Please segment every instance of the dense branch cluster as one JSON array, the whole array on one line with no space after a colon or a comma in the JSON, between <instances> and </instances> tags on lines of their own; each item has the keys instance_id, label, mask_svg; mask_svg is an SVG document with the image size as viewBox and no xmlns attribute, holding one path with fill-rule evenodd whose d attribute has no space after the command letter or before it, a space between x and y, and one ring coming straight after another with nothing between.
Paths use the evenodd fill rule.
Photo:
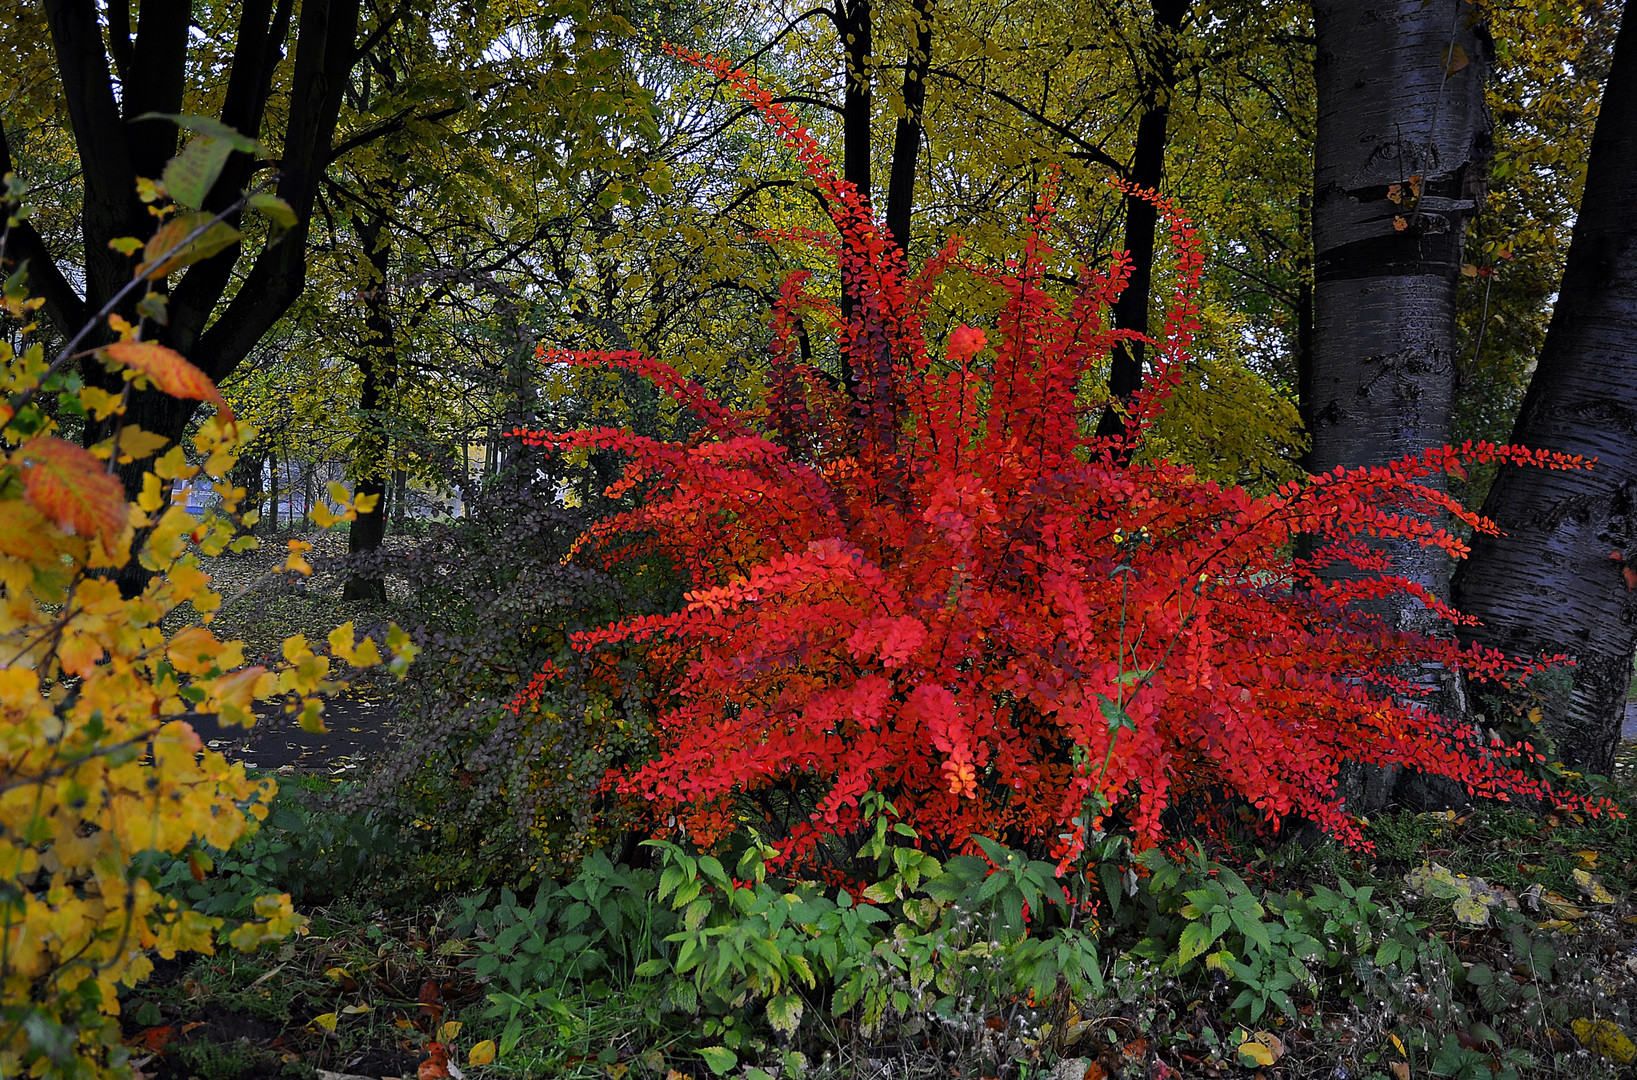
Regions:
<instances>
[{"instance_id":1,"label":"dense branch cluster","mask_svg":"<svg viewBox=\"0 0 1637 1080\"><path fill-rule=\"evenodd\" d=\"M641 486L641 503L594 526L576 547L579 559L668 556L694 586L682 611L634 618L574 636L577 649L638 648L658 686L658 756L611 778L615 788L707 847L746 821L747 794L788 791L806 815L784 838L783 859L809 860L825 840L858 831L862 796L882 792L921 836L958 848L974 834L1005 837L1070 860L1111 813L1121 815L1144 845L1162 839L1161 813L1184 791L1235 790L1271 820L1301 814L1350 844L1364 841L1337 794L1344 761L1407 766L1450 778L1487 797L1567 798L1516 771L1468 729L1429 711L1417 673L1432 665L1501 680L1525 677L1533 665L1385 622L1373 600L1408 593L1446 624L1461 617L1394 570L1374 541L1394 536L1459 557L1466 547L1440 524L1450 516L1481 532L1492 527L1423 480L1490 460L1575 469L1580 459L1484 443L1443 448L1381 468L1339 469L1261 497L1203 480L1187 467L1132 454L1178 378L1197 319L1192 294L1202 262L1192 225L1156 193L1133 188L1167 217L1180 280L1146 385L1127 406L1126 434L1113 439L1089 433L1083 391L1125 332L1104 323L1125 279L1125 266L1083 275L1071 302L1059 305L1044 288L1053 191L1040 198L1021 259L985 275L1009 297L992 346L984 331L959 326L936 357L921 321L940 275L961 262L954 242L914 275L851 186L835 177L810 136L749 77L709 58L695 58L733 84L792 145L833 214L839 272L854 299L844 323L835 306L790 278L773 313L770 391L764 412L738 413L718 404L665 365L633 354L544 354L544 358L644 373L704 422L704 432L682 445L614 429L514 433L549 451L617 451L629 460L619 491ZM839 341L842 380L802 360L794 344L801 321L831 323Z\"/></svg>"}]
</instances>

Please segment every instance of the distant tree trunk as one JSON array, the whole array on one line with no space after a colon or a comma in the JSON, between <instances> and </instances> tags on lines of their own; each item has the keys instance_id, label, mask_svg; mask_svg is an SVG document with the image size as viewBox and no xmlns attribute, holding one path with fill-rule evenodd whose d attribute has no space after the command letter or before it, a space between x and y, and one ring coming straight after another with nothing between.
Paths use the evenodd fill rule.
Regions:
<instances>
[{"instance_id":1,"label":"distant tree trunk","mask_svg":"<svg viewBox=\"0 0 1637 1080\"><path fill-rule=\"evenodd\" d=\"M1637 638L1637 379L1637 28L1629 4L1623 16L1589 156L1586 184L1553 317L1511 438L1514 443L1597 459L1590 470L1564 471L1503 467L1482 508L1506 535L1474 537L1472 555L1456 573L1453 596L1462 610L1484 621L1471 638L1515 654L1567 653L1576 657L1565 692L1546 697L1546 727L1564 761L1594 773L1612 773Z\"/></svg>"},{"instance_id":2,"label":"distant tree trunk","mask_svg":"<svg viewBox=\"0 0 1637 1080\"><path fill-rule=\"evenodd\" d=\"M281 495L280 485L281 465L279 454L275 451L269 455L270 467L271 512L269 516L269 525L272 533L277 534L279 527L279 522Z\"/></svg>"},{"instance_id":3,"label":"distant tree trunk","mask_svg":"<svg viewBox=\"0 0 1637 1080\"><path fill-rule=\"evenodd\" d=\"M1315 0L1317 129L1315 138L1313 342L1310 395L1302 411L1310 420L1309 469L1318 474L1340 466L1380 465L1449 441L1454 390L1455 306L1466 225L1478 205L1491 153L1491 126L1483 95L1493 47L1466 0ZM1394 560L1396 572L1441 597L1448 597L1449 559L1411 542L1385 540L1377 545ZM1359 769L1343 785L1350 809L1369 810L1386 801L1397 778L1392 771ZM1380 613L1403 628L1430 630L1435 625L1418 602L1403 596L1381 603ZM1436 671L1424 675L1456 694L1452 681ZM1426 481L1441 488L1442 476Z\"/></svg>"},{"instance_id":4,"label":"distant tree trunk","mask_svg":"<svg viewBox=\"0 0 1637 1080\"><path fill-rule=\"evenodd\" d=\"M1182 25L1192 5L1190 0L1153 0L1152 32L1145 36L1148 66L1139 76L1142 113L1139 117L1128 180L1143 187L1158 190L1163 180L1170 114L1170 102L1177 85L1177 44ZM1131 261L1131 278L1113 307L1113 327L1147 334L1158 219L1156 206L1142 198L1126 197L1125 246ZM1121 342L1115 347L1111 361L1109 389L1113 398L1128 403L1142 386L1144 349L1140 342ZM1125 429L1124 420L1113 407L1105 409L1098 423L1098 435L1120 435Z\"/></svg>"},{"instance_id":5,"label":"distant tree trunk","mask_svg":"<svg viewBox=\"0 0 1637 1080\"><path fill-rule=\"evenodd\" d=\"M926 95L926 81L930 66L933 24L933 0L912 0L916 37L912 53L907 57L901 95L905 112L897 121L890 167L886 220L887 233L907 255L910 239L916 177L921 144L924 138L924 111Z\"/></svg>"},{"instance_id":6,"label":"distant tree trunk","mask_svg":"<svg viewBox=\"0 0 1637 1080\"><path fill-rule=\"evenodd\" d=\"M398 468L393 471L393 480L394 490L392 502L393 528L400 531L404 528L407 515L406 499L407 495L407 474L405 469Z\"/></svg>"},{"instance_id":7,"label":"distant tree trunk","mask_svg":"<svg viewBox=\"0 0 1637 1080\"><path fill-rule=\"evenodd\" d=\"M354 225L371 271L371 280L363 292L365 337L353 357L363 376L359 402L360 430L352 451L356 495L377 497L372 510L359 513L349 532L349 554L354 561L343 591L344 601L386 600L385 579L373 568L360 567L359 558L379 551L385 535L389 443L384 417L389 395L397 380L396 342L389 289L390 250L383 218L367 212L356 217Z\"/></svg>"}]
</instances>

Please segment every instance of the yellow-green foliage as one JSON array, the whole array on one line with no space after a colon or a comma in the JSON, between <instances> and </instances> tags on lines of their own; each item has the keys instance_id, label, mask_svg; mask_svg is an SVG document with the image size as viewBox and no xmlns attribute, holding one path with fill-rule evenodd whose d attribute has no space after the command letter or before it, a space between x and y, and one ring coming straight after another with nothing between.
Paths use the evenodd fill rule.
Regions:
<instances>
[{"instance_id":1,"label":"yellow-green foliage","mask_svg":"<svg viewBox=\"0 0 1637 1080\"><path fill-rule=\"evenodd\" d=\"M185 449L120 421L133 388L146 383L171 394L221 402L209 379L173 351L140 337L144 325L109 319L122 338L100 353L109 367L125 370L123 395L86 387L46 360L29 322L37 306L14 277L4 296L4 314L21 328L22 348L0 340L0 842L0 1075L92 1077L121 1072L117 994L148 976L154 955L213 951L221 938L244 950L302 927L287 895L260 897L253 918L231 928L158 892L139 870L144 852L191 856L196 875L211 868L202 848L230 849L263 816L274 785L204 746L184 716L193 711L215 713L228 723L250 724L255 699L283 698L308 726L319 726L320 696L334 691L331 655L361 667L382 661L373 642L355 643L350 625L332 635L328 657L293 637L276 669L245 665L242 643L219 640L208 627L221 601L199 559L252 546L236 506L245 493L227 481L237 448L252 435L221 408ZM88 450L60 435L57 416L114 420L113 434ZM168 497L173 485L209 487L219 506L197 517ZM124 596L114 575L133 558L152 575L136 595ZM113 467L150 461L136 499L130 501ZM394 627L394 668L401 671L414 650ZM297 542L285 565L292 572L306 568ZM363 508L342 500L346 519Z\"/></svg>"}]
</instances>

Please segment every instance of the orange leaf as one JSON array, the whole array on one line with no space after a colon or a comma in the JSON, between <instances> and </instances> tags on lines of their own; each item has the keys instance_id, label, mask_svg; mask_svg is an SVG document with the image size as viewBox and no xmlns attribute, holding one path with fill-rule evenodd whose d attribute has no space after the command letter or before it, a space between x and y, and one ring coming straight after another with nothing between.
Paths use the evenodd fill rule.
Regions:
<instances>
[{"instance_id":1,"label":"orange leaf","mask_svg":"<svg viewBox=\"0 0 1637 1080\"><path fill-rule=\"evenodd\" d=\"M53 435L28 441L20 450L20 457L31 465L21 475L27 500L45 516L83 536L99 535L110 540L120 534L126 526L127 508L123 487L116 478L105 474L103 463L86 450Z\"/></svg>"},{"instance_id":2,"label":"orange leaf","mask_svg":"<svg viewBox=\"0 0 1637 1080\"><path fill-rule=\"evenodd\" d=\"M1622 572L1628 591L1637 589L1637 570L1628 565L1622 568Z\"/></svg>"},{"instance_id":3,"label":"orange leaf","mask_svg":"<svg viewBox=\"0 0 1637 1080\"><path fill-rule=\"evenodd\" d=\"M210 402L231 414L230 410L214 383L198 368L172 349L151 341L121 341L108 346L105 351L110 360L143 374L159 390L172 396Z\"/></svg>"}]
</instances>

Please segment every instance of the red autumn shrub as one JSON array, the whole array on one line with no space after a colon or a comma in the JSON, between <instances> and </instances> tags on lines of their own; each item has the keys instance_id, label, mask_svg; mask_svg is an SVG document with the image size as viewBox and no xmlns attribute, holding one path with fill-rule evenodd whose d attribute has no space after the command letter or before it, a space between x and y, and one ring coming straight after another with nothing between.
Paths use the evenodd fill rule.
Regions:
<instances>
[{"instance_id":1,"label":"red autumn shrub","mask_svg":"<svg viewBox=\"0 0 1637 1080\"><path fill-rule=\"evenodd\" d=\"M1009 295L994 344L981 329L956 327L937 356L920 322L934 281L958 259L953 244L913 277L851 186L835 178L810 136L749 77L700 56L788 140L830 206L839 237L831 245L854 302L847 322L793 274L772 314L771 387L763 413L727 410L667 366L633 354L545 354L546 359L643 373L704 421L704 433L682 446L612 429L516 435L557 452L596 447L629 455L622 489L640 488L640 503L591 531L580 556L668 555L695 585L684 610L578 634L577 648L636 647L658 687L658 755L613 782L707 846L741 821L746 796L784 790L806 816L785 839L784 858L805 858L820 839L858 828L860 796L877 790L923 835L960 847L975 832L1075 855L1086 823L1118 809L1144 844L1159 840L1161 812L1182 789L1235 789L1270 818L1300 813L1349 843L1362 837L1337 800L1336 778L1342 761L1408 766L1457 780L1479 795L1564 797L1506 767L1490 748L1413 700L1423 687L1395 676L1433 664L1496 678L1526 673L1497 653L1387 626L1369 602L1409 592L1446 621L1459 618L1392 570L1368 538L1401 537L1460 556L1465 545L1436 524L1446 513L1482 530L1490 526L1420 480L1463 463L1501 459L1572 468L1578 460L1493 445L1442 448L1388 467L1337 471L1262 497L1204 481L1177 463L1126 464L1131 446L1093 437L1076 393L1083 375L1100 370L1116 337L1102 321L1125 273L1086 274L1071 303L1060 307L1042 287L1051 194L1033 215L1022 259L989 277ZM1130 439L1139 441L1185 363L1201 259L1190 223L1150 193L1168 215L1181 279L1148 387L1131 407ZM795 348L798 320L835 325L843 377L802 363ZM1292 560L1294 539L1318 537L1313 558ZM1338 580L1324 569L1350 566L1368 580Z\"/></svg>"}]
</instances>

